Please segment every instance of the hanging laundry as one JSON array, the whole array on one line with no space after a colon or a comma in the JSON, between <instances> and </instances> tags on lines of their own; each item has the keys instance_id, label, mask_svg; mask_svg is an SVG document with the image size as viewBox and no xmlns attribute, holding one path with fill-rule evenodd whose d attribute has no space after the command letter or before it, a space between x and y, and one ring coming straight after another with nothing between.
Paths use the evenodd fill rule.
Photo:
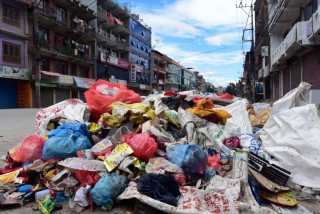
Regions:
<instances>
[{"instance_id":1,"label":"hanging laundry","mask_svg":"<svg viewBox=\"0 0 320 214\"><path fill-rule=\"evenodd\" d=\"M110 20L111 24L114 24L113 19L113 17L111 13L110 14Z\"/></svg>"},{"instance_id":2,"label":"hanging laundry","mask_svg":"<svg viewBox=\"0 0 320 214\"><path fill-rule=\"evenodd\" d=\"M117 23L117 24L122 25L125 23L119 20L119 19L115 17L116 18L114 18Z\"/></svg>"}]
</instances>

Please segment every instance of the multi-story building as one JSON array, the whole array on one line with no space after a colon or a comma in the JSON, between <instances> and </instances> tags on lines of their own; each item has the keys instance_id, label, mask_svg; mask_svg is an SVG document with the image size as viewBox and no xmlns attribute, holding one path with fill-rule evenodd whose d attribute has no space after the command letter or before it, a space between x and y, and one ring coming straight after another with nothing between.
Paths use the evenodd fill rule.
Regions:
<instances>
[{"instance_id":1,"label":"multi-story building","mask_svg":"<svg viewBox=\"0 0 320 214\"><path fill-rule=\"evenodd\" d=\"M201 92L205 92L205 80L202 74L201 76L198 71L196 71L194 72L196 76L197 86L197 90Z\"/></svg>"},{"instance_id":2,"label":"multi-story building","mask_svg":"<svg viewBox=\"0 0 320 214\"><path fill-rule=\"evenodd\" d=\"M196 89L197 85L196 78L196 76L193 72L186 68L182 67L181 85L181 89L184 90L189 90Z\"/></svg>"},{"instance_id":3,"label":"multi-story building","mask_svg":"<svg viewBox=\"0 0 320 214\"><path fill-rule=\"evenodd\" d=\"M11 0L0 0L0 43L0 97L1 97L0 108L32 107L32 91L30 81L30 71L28 68L28 56L27 52L28 40L28 36L29 32L27 18L27 11L29 4L27 1L19 0L21 1Z\"/></svg>"},{"instance_id":4,"label":"multi-story building","mask_svg":"<svg viewBox=\"0 0 320 214\"><path fill-rule=\"evenodd\" d=\"M94 59L95 45L95 28L92 22L96 17L94 12L79 2L71 0L38 0L37 7L33 7L29 12L29 60L28 65L35 73L36 59L35 55L37 50L36 46L39 45L40 48L39 53L41 58L40 62L41 72L41 106L45 107L70 98L79 98L85 101L84 92L95 82L95 63ZM39 26L38 33L34 33L34 21L37 21ZM35 12L38 12L38 19L34 20Z\"/></svg>"},{"instance_id":5,"label":"multi-story building","mask_svg":"<svg viewBox=\"0 0 320 214\"><path fill-rule=\"evenodd\" d=\"M303 81L310 83L312 86L311 90L307 95L307 99L311 102L318 104L320 103L320 77L319 73L320 67L320 56L318 48L318 44L320 44L320 13L319 0L306 0L302 1L298 0L268 0L268 20L267 27L270 34L270 74L272 77L272 98L277 99L281 97L289 91L295 88Z\"/></svg>"},{"instance_id":6,"label":"multi-story building","mask_svg":"<svg viewBox=\"0 0 320 214\"><path fill-rule=\"evenodd\" d=\"M269 74L270 64L270 56L269 52L270 42L270 38L268 33L266 33L267 29L268 17L268 5L267 0L256 0L254 7L255 15L255 53L254 51L255 59L255 70L258 71L258 81L263 83L263 99L271 99L272 92L272 88L271 79Z\"/></svg>"},{"instance_id":7,"label":"multi-story building","mask_svg":"<svg viewBox=\"0 0 320 214\"><path fill-rule=\"evenodd\" d=\"M181 76L182 70L180 64L177 62L168 57L167 58L167 64L168 62L167 71L167 79L165 87L166 92L167 91L171 91L176 92L181 91Z\"/></svg>"},{"instance_id":8,"label":"multi-story building","mask_svg":"<svg viewBox=\"0 0 320 214\"><path fill-rule=\"evenodd\" d=\"M104 79L114 83L119 83L127 86L129 79L129 72L131 68L131 64L129 62L129 38L130 30L129 25L130 12L129 8L124 5L120 5L111 0L81 0L82 3L86 5L97 14L97 19L93 23L97 31L96 43L95 44L96 50L95 54L96 58L96 79Z\"/></svg>"},{"instance_id":9,"label":"multi-story building","mask_svg":"<svg viewBox=\"0 0 320 214\"><path fill-rule=\"evenodd\" d=\"M165 89L166 80L167 62L167 56L163 54L158 51L154 50L152 50L153 69L153 78L152 89L155 90L160 91L164 91Z\"/></svg>"},{"instance_id":10,"label":"multi-story building","mask_svg":"<svg viewBox=\"0 0 320 214\"><path fill-rule=\"evenodd\" d=\"M151 28L141 23L139 19L139 15L131 14L130 21L130 48L129 59L133 66L131 70L130 81L128 85L130 89L134 90L142 95L147 95L150 91L151 85L150 76L152 72L153 67L151 67ZM140 69L135 69L138 67Z\"/></svg>"}]
</instances>

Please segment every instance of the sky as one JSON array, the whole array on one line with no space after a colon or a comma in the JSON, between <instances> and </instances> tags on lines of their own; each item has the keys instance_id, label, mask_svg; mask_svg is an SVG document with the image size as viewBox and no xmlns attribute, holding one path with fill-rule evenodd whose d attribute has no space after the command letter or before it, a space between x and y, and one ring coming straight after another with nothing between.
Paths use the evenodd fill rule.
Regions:
<instances>
[{"instance_id":1,"label":"sky","mask_svg":"<svg viewBox=\"0 0 320 214\"><path fill-rule=\"evenodd\" d=\"M243 71L243 63L244 57L243 52L248 51L250 47L250 42L247 42L242 45L242 33L245 26L251 24L250 18L247 23L248 16L243 10L235 8L242 0L117 0L120 4L129 2L131 5L131 13L139 14L144 24L152 27L152 44L153 48L168 56L178 62L185 67L192 67L194 71L199 71L207 81L217 86L226 86L231 82L237 82L242 75ZM250 4L252 0L243 0L243 4ZM249 40L249 34L244 37ZM249 8L245 9L248 13Z\"/></svg>"}]
</instances>

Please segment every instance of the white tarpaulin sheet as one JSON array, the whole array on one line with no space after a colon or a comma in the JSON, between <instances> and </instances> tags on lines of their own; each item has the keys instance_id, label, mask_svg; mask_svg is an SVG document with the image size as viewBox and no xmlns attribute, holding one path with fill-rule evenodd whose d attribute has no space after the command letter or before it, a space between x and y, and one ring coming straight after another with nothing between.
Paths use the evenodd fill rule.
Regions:
<instances>
[{"instance_id":1,"label":"white tarpaulin sheet","mask_svg":"<svg viewBox=\"0 0 320 214\"><path fill-rule=\"evenodd\" d=\"M273 105L270 117L264 127L256 135L256 137L260 137L264 149L275 157L279 161L272 161L276 164L291 172L291 181L300 185L315 188L320 188L320 120L317 114L317 107L313 104L308 104L304 97L305 93L312 87L306 83L301 83L298 88L291 91Z\"/></svg>"}]
</instances>

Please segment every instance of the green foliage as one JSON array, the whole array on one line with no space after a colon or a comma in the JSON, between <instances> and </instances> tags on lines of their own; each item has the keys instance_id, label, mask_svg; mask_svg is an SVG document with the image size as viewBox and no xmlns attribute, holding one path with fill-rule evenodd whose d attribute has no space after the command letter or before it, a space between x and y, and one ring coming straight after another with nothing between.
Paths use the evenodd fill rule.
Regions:
<instances>
[{"instance_id":1,"label":"green foliage","mask_svg":"<svg viewBox=\"0 0 320 214\"><path fill-rule=\"evenodd\" d=\"M233 96L237 95L236 94L236 85L233 83L229 83L229 84L226 89L226 92Z\"/></svg>"}]
</instances>

